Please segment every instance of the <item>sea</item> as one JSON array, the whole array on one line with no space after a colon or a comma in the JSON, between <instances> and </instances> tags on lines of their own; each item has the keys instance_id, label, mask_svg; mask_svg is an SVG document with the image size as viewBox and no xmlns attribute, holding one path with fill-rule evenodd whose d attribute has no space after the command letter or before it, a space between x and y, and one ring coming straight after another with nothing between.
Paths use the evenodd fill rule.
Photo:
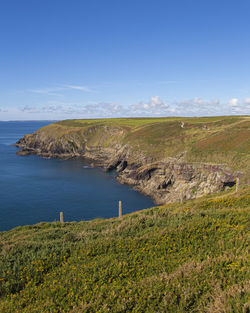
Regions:
<instances>
[{"instance_id":1,"label":"sea","mask_svg":"<svg viewBox=\"0 0 250 313\"><path fill-rule=\"evenodd\" d=\"M142 209L148 208L155 205L152 199L134 190L128 186L119 184L115 178L116 172L107 173L101 168L92 168L84 159L75 159L67 160L42 158L36 155L24 156L20 156L16 155L17 148L13 144L20 138L27 134L32 133L42 127L51 123L48 121L13 121L9 122L0 122L0 231L6 231L18 226L35 224L41 222L51 222L58 221L60 212L63 212L65 222L87 220L98 218L109 218L118 216L118 201L122 200L123 214L127 214Z\"/></svg>"}]
</instances>

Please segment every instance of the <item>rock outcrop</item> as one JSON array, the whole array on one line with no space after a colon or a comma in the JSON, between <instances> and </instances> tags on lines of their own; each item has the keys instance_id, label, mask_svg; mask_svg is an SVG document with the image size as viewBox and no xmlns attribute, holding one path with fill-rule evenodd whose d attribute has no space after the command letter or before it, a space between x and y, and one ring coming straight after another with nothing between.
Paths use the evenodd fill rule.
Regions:
<instances>
[{"instance_id":1,"label":"rock outcrop","mask_svg":"<svg viewBox=\"0 0 250 313\"><path fill-rule=\"evenodd\" d=\"M117 138L123 139L126 132L120 128L105 126L100 126L72 132L65 132L56 136L41 129L33 134L25 136L16 143L17 147L22 148L16 153L20 155L36 154L43 157L51 157L68 158L79 157L89 159L94 166L102 166L106 171L117 170L117 179L120 183L127 184L147 195L153 198L157 204L165 204L170 202L179 201L196 198L209 193L220 191L233 186L240 173L234 172L223 165L203 163L193 163L187 162L181 157L171 158L167 157L160 160L155 160L153 156L147 155L134 147L119 140ZM93 144L93 138L97 137L96 133L101 134Z\"/></svg>"}]
</instances>

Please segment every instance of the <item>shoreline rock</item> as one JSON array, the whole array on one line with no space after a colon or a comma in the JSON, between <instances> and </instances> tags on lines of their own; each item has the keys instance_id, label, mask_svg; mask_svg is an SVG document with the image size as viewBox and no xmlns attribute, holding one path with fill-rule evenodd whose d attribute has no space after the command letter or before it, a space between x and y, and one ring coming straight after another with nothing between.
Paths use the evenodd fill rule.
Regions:
<instances>
[{"instance_id":1,"label":"shoreline rock","mask_svg":"<svg viewBox=\"0 0 250 313\"><path fill-rule=\"evenodd\" d=\"M153 158L146 157L141 151L132 151L128 145L114 144L107 146L98 145L94 146L90 145L85 137L61 137L56 140L44 134L40 131L31 135L27 135L20 139L15 145L21 149L16 154L23 156L35 154L41 157L66 159L77 158L83 158L88 160L94 167L101 167L106 171L111 171L115 170L117 174L116 178L121 184L125 184L130 186L144 194L151 197L158 205L197 198L207 194L217 192L233 186L236 182L236 178L241 176L241 173L232 171L224 165L204 163L198 163L184 162L183 157L177 158L168 158L158 161L154 161Z\"/></svg>"}]
</instances>

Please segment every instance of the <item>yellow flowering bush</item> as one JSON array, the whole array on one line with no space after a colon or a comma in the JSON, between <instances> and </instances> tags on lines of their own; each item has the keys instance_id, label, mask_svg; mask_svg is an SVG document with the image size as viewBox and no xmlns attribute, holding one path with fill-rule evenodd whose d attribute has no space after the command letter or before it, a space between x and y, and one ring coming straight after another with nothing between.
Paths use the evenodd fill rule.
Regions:
<instances>
[{"instance_id":1,"label":"yellow flowering bush","mask_svg":"<svg viewBox=\"0 0 250 313\"><path fill-rule=\"evenodd\" d=\"M216 198L202 199L184 203L153 208L125 216L121 219L99 220L76 223L42 223L31 226L20 227L0 234L0 312L6 313L21 312L166 312L212 312L219 302L221 309L215 312L247 312L247 287L249 275L248 240L249 204L249 187L237 194Z\"/></svg>"}]
</instances>

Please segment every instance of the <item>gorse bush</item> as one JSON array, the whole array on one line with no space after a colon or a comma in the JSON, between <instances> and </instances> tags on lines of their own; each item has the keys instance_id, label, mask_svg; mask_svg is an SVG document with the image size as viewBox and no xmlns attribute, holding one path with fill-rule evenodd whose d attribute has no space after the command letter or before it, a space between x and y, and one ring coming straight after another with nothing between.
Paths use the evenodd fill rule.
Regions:
<instances>
[{"instance_id":1,"label":"gorse bush","mask_svg":"<svg viewBox=\"0 0 250 313\"><path fill-rule=\"evenodd\" d=\"M0 234L0 312L146 312L249 312L247 297L249 289L248 254L249 188L245 188L237 194L230 193L214 197L210 196L181 204L173 204L141 211L123 217L106 220L101 219L77 223L42 223L32 226L20 227Z\"/></svg>"}]
</instances>

